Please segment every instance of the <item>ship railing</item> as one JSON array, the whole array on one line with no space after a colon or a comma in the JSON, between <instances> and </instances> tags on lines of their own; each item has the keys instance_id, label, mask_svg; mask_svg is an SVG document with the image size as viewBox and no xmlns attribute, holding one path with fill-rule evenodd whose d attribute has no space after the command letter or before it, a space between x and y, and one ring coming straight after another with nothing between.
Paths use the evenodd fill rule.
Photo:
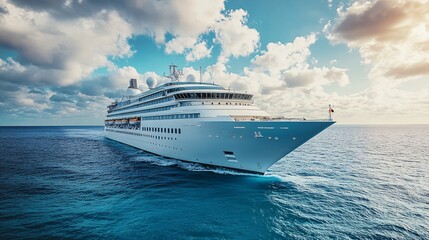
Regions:
<instances>
[{"instance_id":1,"label":"ship railing","mask_svg":"<svg viewBox=\"0 0 429 240\"><path fill-rule=\"evenodd\" d=\"M229 116L235 121L267 121L265 122L274 121L332 121L332 119L324 119L308 118L302 117L298 118L296 117L292 118L282 117L271 117L251 116Z\"/></svg>"}]
</instances>

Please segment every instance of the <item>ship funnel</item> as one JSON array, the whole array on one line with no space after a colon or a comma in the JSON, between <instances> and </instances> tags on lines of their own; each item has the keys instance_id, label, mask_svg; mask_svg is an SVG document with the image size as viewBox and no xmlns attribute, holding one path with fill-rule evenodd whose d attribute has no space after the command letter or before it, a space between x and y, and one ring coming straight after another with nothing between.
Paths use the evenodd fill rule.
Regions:
<instances>
[{"instance_id":1,"label":"ship funnel","mask_svg":"<svg viewBox=\"0 0 429 240\"><path fill-rule=\"evenodd\" d=\"M128 83L130 83L129 88L138 89L137 80L138 79L133 79L135 78L129 80L131 81Z\"/></svg>"}]
</instances>

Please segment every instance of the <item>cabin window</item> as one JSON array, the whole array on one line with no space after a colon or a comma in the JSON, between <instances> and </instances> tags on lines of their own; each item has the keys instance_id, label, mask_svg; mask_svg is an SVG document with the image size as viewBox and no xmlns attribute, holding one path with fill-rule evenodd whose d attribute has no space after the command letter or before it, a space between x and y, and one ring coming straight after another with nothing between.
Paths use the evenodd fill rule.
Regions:
<instances>
[{"instance_id":1,"label":"cabin window","mask_svg":"<svg viewBox=\"0 0 429 240\"><path fill-rule=\"evenodd\" d=\"M178 132L180 135L181 133L181 129L179 127Z\"/></svg>"}]
</instances>

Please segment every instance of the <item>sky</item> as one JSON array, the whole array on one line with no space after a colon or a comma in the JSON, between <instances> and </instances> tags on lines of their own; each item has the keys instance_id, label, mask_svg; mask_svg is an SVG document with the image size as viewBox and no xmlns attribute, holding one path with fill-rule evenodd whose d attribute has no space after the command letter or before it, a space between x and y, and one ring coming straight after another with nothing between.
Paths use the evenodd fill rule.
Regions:
<instances>
[{"instance_id":1,"label":"sky","mask_svg":"<svg viewBox=\"0 0 429 240\"><path fill-rule=\"evenodd\" d=\"M44 0L38 1L16 0L0 0L0 125L102 125L106 114L106 106L123 95L130 78L137 78L142 91L147 90L146 79L152 76L160 84L168 81L161 76L168 71L168 65L173 63L183 68L184 78L190 74L197 76L201 66L203 81L216 83L226 88L253 94L255 105L274 116L317 118L328 118L328 104L334 105L334 120L344 124L429 124L429 0L277 0L257 1L235 0L128 0L124 1L108 0Z\"/></svg>"}]
</instances>

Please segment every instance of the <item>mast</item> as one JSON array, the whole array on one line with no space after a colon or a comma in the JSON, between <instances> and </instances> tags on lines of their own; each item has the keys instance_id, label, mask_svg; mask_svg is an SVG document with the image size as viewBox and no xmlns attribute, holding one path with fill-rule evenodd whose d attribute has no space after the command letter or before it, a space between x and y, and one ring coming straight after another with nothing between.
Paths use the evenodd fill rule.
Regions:
<instances>
[{"instance_id":1,"label":"mast","mask_svg":"<svg viewBox=\"0 0 429 240\"><path fill-rule=\"evenodd\" d=\"M177 82L179 81L179 77L183 75L183 70L181 70L175 69L179 66L172 64L169 65L170 74L171 75L167 76L166 77L164 73L164 77L171 79L171 81L177 81Z\"/></svg>"}]
</instances>

